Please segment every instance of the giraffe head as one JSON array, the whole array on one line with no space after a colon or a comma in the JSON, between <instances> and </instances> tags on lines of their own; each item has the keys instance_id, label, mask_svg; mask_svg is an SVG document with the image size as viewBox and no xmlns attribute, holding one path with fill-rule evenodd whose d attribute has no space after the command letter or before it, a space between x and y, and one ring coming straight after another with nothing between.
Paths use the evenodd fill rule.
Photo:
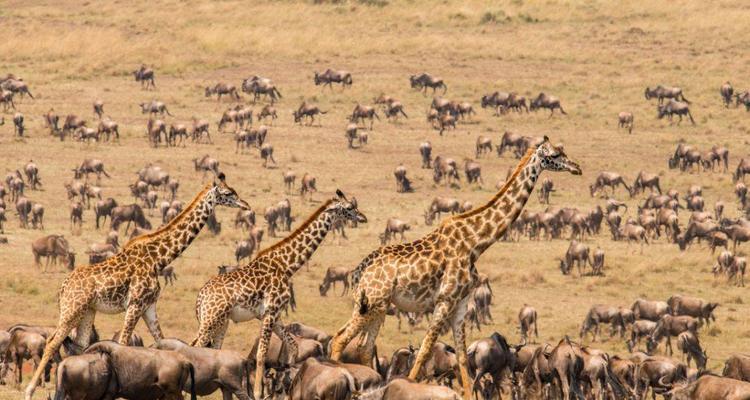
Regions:
<instances>
[{"instance_id":1,"label":"giraffe head","mask_svg":"<svg viewBox=\"0 0 750 400\"><path fill-rule=\"evenodd\" d=\"M218 178L218 182L214 180L214 187L213 189L216 196L216 204L234 208L238 208L249 211L250 207L244 200L240 199L236 191L225 183L225 173L219 173Z\"/></svg>"},{"instance_id":2,"label":"giraffe head","mask_svg":"<svg viewBox=\"0 0 750 400\"><path fill-rule=\"evenodd\" d=\"M329 213L333 213L336 218L346 221L351 221L355 223L366 223L367 219L365 215L358 210L356 199L348 200L341 190L337 190L336 195L325 211Z\"/></svg>"},{"instance_id":3,"label":"giraffe head","mask_svg":"<svg viewBox=\"0 0 750 400\"><path fill-rule=\"evenodd\" d=\"M558 171L567 171L575 175L581 175L582 171L578 164L569 159L563 150L561 146L555 146L550 143L549 139L546 135L543 142L537 147L536 154L541 159L541 165L543 170Z\"/></svg>"}]
</instances>

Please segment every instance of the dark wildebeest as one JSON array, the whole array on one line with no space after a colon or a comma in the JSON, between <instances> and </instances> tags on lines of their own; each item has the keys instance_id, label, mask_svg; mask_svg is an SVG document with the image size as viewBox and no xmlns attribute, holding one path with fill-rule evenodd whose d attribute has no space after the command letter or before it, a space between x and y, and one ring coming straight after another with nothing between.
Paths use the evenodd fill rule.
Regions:
<instances>
[{"instance_id":1,"label":"dark wildebeest","mask_svg":"<svg viewBox=\"0 0 750 400\"><path fill-rule=\"evenodd\" d=\"M154 116L157 114L164 116L165 113L170 116L173 115L169 112L165 103L160 101L153 100L149 102L139 103L143 115L148 113Z\"/></svg>"},{"instance_id":2,"label":"dark wildebeest","mask_svg":"<svg viewBox=\"0 0 750 400\"><path fill-rule=\"evenodd\" d=\"M41 257L47 257L46 266L41 270L45 273L50 264L55 265L59 257L63 261L69 270L73 270L75 263L75 254L70 248L68 241L61 235L48 235L32 241L32 252L37 266L41 267Z\"/></svg>"},{"instance_id":3,"label":"dark wildebeest","mask_svg":"<svg viewBox=\"0 0 750 400\"><path fill-rule=\"evenodd\" d=\"M357 123L361 121L364 125L365 119L369 119L370 123L369 129L372 130L374 121L374 119L380 120L375 108L368 106L363 106L358 103L353 110L350 116L349 120L353 123Z\"/></svg>"},{"instance_id":4,"label":"dark wildebeest","mask_svg":"<svg viewBox=\"0 0 750 400\"><path fill-rule=\"evenodd\" d=\"M14 127L14 133L20 137L23 137L25 129L24 122L24 116L21 112L16 112L14 115L13 119Z\"/></svg>"},{"instance_id":5,"label":"dark wildebeest","mask_svg":"<svg viewBox=\"0 0 750 400\"><path fill-rule=\"evenodd\" d=\"M328 85L332 89L332 83L339 83L342 85L342 89L346 88L347 86L351 86L353 82L351 73L347 71L343 70L335 70L328 69L322 73L315 72L314 81L316 86L321 85L325 86Z\"/></svg>"},{"instance_id":6,"label":"dark wildebeest","mask_svg":"<svg viewBox=\"0 0 750 400\"><path fill-rule=\"evenodd\" d=\"M564 258L559 259L561 272L565 275L569 274L575 263L578 268L579 276L583 276L587 264L591 265L591 261L589 257L589 247L575 240L572 240L567 250Z\"/></svg>"},{"instance_id":7,"label":"dark wildebeest","mask_svg":"<svg viewBox=\"0 0 750 400\"><path fill-rule=\"evenodd\" d=\"M20 94L21 97L28 94L31 99L35 99L29 90L27 83L20 79L10 78L12 79L6 79L0 83L0 89L11 92L15 94Z\"/></svg>"},{"instance_id":8,"label":"dark wildebeest","mask_svg":"<svg viewBox=\"0 0 750 400\"><path fill-rule=\"evenodd\" d=\"M657 344L664 338L666 341L666 349L668 354L672 355L671 336L677 336L684 331L690 331L697 334L698 326L698 321L692 317L684 315L685 316L674 316L667 314L660 318L654 331L651 335L651 341Z\"/></svg>"},{"instance_id":9,"label":"dark wildebeest","mask_svg":"<svg viewBox=\"0 0 750 400\"><path fill-rule=\"evenodd\" d=\"M750 160L745 160L747 159L742 158L738 164L736 170L733 174L733 182L737 182L741 179L744 183L744 180L745 175L750 174Z\"/></svg>"},{"instance_id":10,"label":"dark wildebeest","mask_svg":"<svg viewBox=\"0 0 750 400\"><path fill-rule=\"evenodd\" d=\"M104 136L104 140L109 141L112 136L119 141L120 137L118 124L108 118L101 120L99 124L97 129L97 133L101 136L102 134L106 136Z\"/></svg>"},{"instance_id":11,"label":"dark wildebeest","mask_svg":"<svg viewBox=\"0 0 750 400\"><path fill-rule=\"evenodd\" d=\"M660 194L662 193L660 186L660 180L659 175L640 171L634 182L630 191L630 196L632 197L641 192L644 192L647 187L650 190L652 194L656 191Z\"/></svg>"},{"instance_id":12,"label":"dark wildebeest","mask_svg":"<svg viewBox=\"0 0 750 400\"><path fill-rule=\"evenodd\" d=\"M104 107L104 103L100 100L96 100L93 104L93 113L101 120L104 114L103 107Z\"/></svg>"},{"instance_id":13,"label":"dark wildebeest","mask_svg":"<svg viewBox=\"0 0 750 400\"><path fill-rule=\"evenodd\" d=\"M666 104L658 106L658 118L661 119L666 115L669 119L671 124L673 115L677 115L679 118L678 125L680 124L683 118L683 115L687 115L693 125L695 125L695 122L690 111L687 103L678 101L672 99Z\"/></svg>"},{"instance_id":14,"label":"dark wildebeest","mask_svg":"<svg viewBox=\"0 0 750 400\"><path fill-rule=\"evenodd\" d=\"M92 173L96 174L97 178L97 185L101 178L101 174L108 178L112 178L111 177L104 168L104 162L98 159L85 159L79 166L73 169L74 175L74 179L82 179L88 180L88 176Z\"/></svg>"},{"instance_id":15,"label":"dark wildebeest","mask_svg":"<svg viewBox=\"0 0 750 400\"><path fill-rule=\"evenodd\" d=\"M142 89L148 89L150 85L155 90L154 73L153 69L149 68L142 64L138 70L132 71L136 82L141 82Z\"/></svg>"},{"instance_id":16,"label":"dark wildebeest","mask_svg":"<svg viewBox=\"0 0 750 400\"><path fill-rule=\"evenodd\" d=\"M110 230L117 230L122 222L127 222L126 229L126 234L132 221L139 228L150 230L152 228L151 223L146 218L141 207L137 204L132 204L128 205L115 207L112 211L111 216Z\"/></svg>"},{"instance_id":17,"label":"dark wildebeest","mask_svg":"<svg viewBox=\"0 0 750 400\"><path fill-rule=\"evenodd\" d=\"M700 370L705 370L707 359L707 355L701 346L698 338L694 332L686 331L679 334L677 338L677 347L683 354L684 359L686 359L687 366L690 367L691 360L695 359L696 367Z\"/></svg>"},{"instance_id":18,"label":"dark wildebeest","mask_svg":"<svg viewBox=\"0 0 750 400\"><path fill-rule=\"evenodd\" d=\"M553 349L549 356L549 364L553 372L555 381L563 399L570 399L573 394L578 398L584 398L580 386L579 380L584 368L584 360L567 336L561 339L557 346Z\"/></svg>"},{"instance_id":19,"label":"dark wildebeest","mask_svg":"<svg viewBox=\"0 0 750 400\"><path fill-rule=\"evenodd\" d=\"M94 400L107 398L105 394L115 392L117 383L115 375L109 364L108 356L103 354L83 354L81 355L73 355L66 358L58 365L56 372L55 400Z\"/></svg>"},{"instance_id":20,"label":"dark wildebeest","mask_svg":"<svg viewBox=\"0 0 750 400\"><path fill-rule=\"evenodd\" d=\"M432 157L431 155L432 151L432 147L431 142L427 141L421 143L419 147L420 154L422 158L422 169L428 169L432 168Z\"/></svg>"},{"instance_id":21,"label":"dark wildebeest","mask_svg":"<svg viewBox=\"0 0 750 400\"><path fill-rule=\"evenodd\" d=\"M316 115L322 115L327 114L327 111L323 111L317 106L307 104L303 102L298 109L293 112L294 122L302 124L303 118L309 118L308 126L311 126L314 122ZM320 118L318 118L319 124L320 126Z\"/></svg>"},{"instance_id":22,"label":"dark wildebeest","mask_svg":"<svg viewBox=\"0 0 750 400\"><path fill-rule=\"evenodd\" d=\"M478 340L473 343L467 348L468 366L470 376L473 380L472 388L475 393L480 391L480 384L485 375L488 375L494 385L482 395L487 399L493 398L495 392L499 397L502 393L502 381L506 371L512 375L514 364L514 355L509 346L506 340L501 334L494 332L490 337Z\"/></svg>"},{"instance_id":23,"label":"dark wildebeest","mask_svg":"<svg viewBox=\"0 0 750 400\"><path fill-rule=\"evenodd\" d=\"M442 79L433 76L427 73L423 73L418 75L413 75L409 77L411 88L423 91L425 95L428 87L433 89L433 94L435 93L436 89L441 88L443 89L443 96L447 91L447 86Z\"/></svg>"},{"instance_id":24,"label":"dark wildebeest","mask_svg":"<svg viewBox=\"0 0 750 400\"><path fill-rule=\"evenodd\" d=\"M47 336L45 332L41 332L37 329L23 325L15 325L8 330L10 337L4 356L6 363L15 363L15 382L19 385L22 381L23 360L31 360L34 364L34 371L38 368L46 343ZM45 373L45 377L49 377L49 372L52 364L48 364Z\"/></svg>"},{"instance_id":25,"label":"dark wildebeest","mask_svg":"<svg viewBox=\"0 0 750 400\"><path fill-rule=\"evenodd\" d=\"M624 336L625 326L625 322L622 318L622 315L617 307L598 304L592 306L587 314L581 327L579 336L583 340L588 332L593 332L593 340L595 343L600 331L600 324L610 324L610 337L611 337L618 332L622 338Z\"/></svg>"},{"instance_id":26,"label":"dark wildebeest","mask_svg":"<svg viewBox=\"0 0 750 400\"><path fill-rule=\"evenodd\" d=\"M302 364L292 382L289 391L289 400L296 400L318 399L335 400L350 400L352 395L357 390L354 378L350 372L343 367L321 362L313 358L308 358Z\"/></svg>"},{"instance_id":27,"label":"dark wildebeest","mask_svg":"<svg viewBox=\"0 0 750 400\"><path fill-rule=\"evenodd\" d=\"M158 399L162 398L175 399L182 398L182 388L190 388L191 400L196 400L195 381L195 370L192 364L182 355L177 352L126 346L110 341L102 341L88 347L83 354L101 354L107 357L109 366L117 377L117 386L115 391L108 394L114 398L119 397L134 399Z\"/></svg>"},{"instance_id":28,"label":"dark wildebeest","mask_svg":"<svg viewBox=\"0 0 750 400\"><path fill-rule=\"evenodd\" d=\"M720 88L720 94L724 103L725 107L727 107L728 108L732 101L733 93L734 95L734 90L730 82L726 81Z\"/></svg>"},{"instance_id":29,"label":"dark wildebeest","mask_svg":"<svg viewBox=\"0 0 750 400\"><path fill-rule=\"evenodd\" d=\"M430 206L427 211L425 211L425 225L431 225L436 218L440 218L440 213L448 213L455 214L460 212L460 204L458 200L454 198L438 197L433 199L433 200Z\"/></svg>"},{"instance_id":30,"label":"dark wildebeest","mask_svg":"<svg viewBox=\"0 0 750 400\"><path fill-rule=\"evenodd\" d=\"M563 115L567 115L567 114L562 107L559 99L555 96L550 96L543 92L541 92L536 98L531 101L530 106L530 110L534 111L538 109L545 108L549 109L551 111L550 118L553 116L555 109L559 109Z\"/></svg>"},{"instance_id":31,"label":"dark wildebeest","mask_svg":"<svg viewBox=\"0 0 750 400\"><path fill-rule=\"evenodd\" d=\"M656 322L660 320L660 318L670 312L669 306L666 302L660 301L650 301L642 299L637 299L630 308L634 314L635 319L644 319Z\"/></svg>"},{"instance_id":32,"label":"dark wildebeest","mask_svg":"<svg viewBox=\"0 0 750 400\"><path fill-rule=\"evenodd\" d=\"M335 291L335 282L342 282L343 286L343 290L340 296L344 296L348 292L349 288L349 272L350 272L348 267L329 267L326 272L323 282L319 286L319 291L321 296L326 296L327 292L332 285Z\"/></svg>"},{"instance_id":33,"label":"dark wildebeest","mask_svg":"<svg viewBox=\"0 0 750 400\"><path fill-rule=\"evenodd\" d=\"M687 367L683 364L669 358L661 357L647 356L642 362L638 363L636 370L636 389L635 394L637 398L644 399L650 387L655 400L657 394L663 394L672 388L675 383L683 382L687 380Z\"/></svg>"},{"instance_id":34,"label":"dark wildebeest","mask_svg":"<svg viewBox=\"0 0 750 400\"><path fill-rule=\"evenodd\" d=\"M671 87L659 85L653 89L646 87L644 94L646 99L657 98L658 100L658 104L661 105L665 99L675 100L679 101L683 101L689 104L690 102L684 97L682 89L679 87Z\"/></svg>"},{"instance_id":35,"label":"dark wildebeest","mask_svg":"<svg viewBox=\"0 0 750 400\"><path fill-rule=\"evenodd\" d=\"M701 325L705 321L708 326L711 321L715 321L714 311L719 305L719 303L709 302L699 298L680 295L678 294L670 297L667 301L669 307L672 315L676 316L683 315L687 315L698 319L698 320Z\"/></svg>"},{"instance_id":36,"label":"dark wildebeest","mask_svg":"<svg viewBox=\"0 0 750 400\"><path fill-rule=\"evenodd\" d=\"M272 104L279 99L282 98L282 95L270 79L253 76L253 77L243 80L242 87L242 91L248 93L252 93L254 97L253 100L254 103L259 100L261 95L270 97ZM260 114L259 119L260 121Z\"/></svg>"}]
</instances>

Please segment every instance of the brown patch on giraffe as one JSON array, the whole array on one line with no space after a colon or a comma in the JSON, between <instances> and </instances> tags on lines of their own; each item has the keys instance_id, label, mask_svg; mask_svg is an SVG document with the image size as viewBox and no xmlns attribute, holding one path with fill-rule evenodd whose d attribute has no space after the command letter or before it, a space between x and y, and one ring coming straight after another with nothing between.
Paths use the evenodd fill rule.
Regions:
<instances>
[{"instance_id":1,"label":"brown patch on giraffe","mask_svg":"<svg viewBox=\"0 0 750 400\"><path fill-rule=\"evenodd\" d=\"M295 238L297 234L298 234L308 227L334 200L330 199L325 202L296 229L290 234L286 237L273 245L261 251L257 254L255 258L259 258L260 256L265 255L279 248L284 247L284 245Z\"/></svg>"}]
</instances>

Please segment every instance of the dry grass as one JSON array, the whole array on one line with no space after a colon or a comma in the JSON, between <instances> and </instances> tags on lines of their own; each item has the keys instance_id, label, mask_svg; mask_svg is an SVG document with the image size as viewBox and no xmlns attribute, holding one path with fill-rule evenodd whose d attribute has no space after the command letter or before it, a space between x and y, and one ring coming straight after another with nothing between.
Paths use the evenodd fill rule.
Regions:
<instances>
[{"instance_id":1,"label":"dry grass","mask_svg":"<svg viewBox=\"0 0 750 400\"><path fill-rule=\"evenodd\" d=\"M350 233L349 241L329 239L295 279L299 310L284 320L298 320L335 332L351 313L349 298L318 297L317 286L328 266L354 265L378 244L377 236L388 217L400 217L415 225L409 239L428 232L420 215L434 195L449 195L479 203L492 195L494 184L516 160L492 155L481 159L485 182L481 189L435 187L428 172L419 169L418 143L426 138L432 140L435 153L457 158L472 157L476 136L489 135L497 142L503 130L549 135L583 166L584 177L552 175L558 190L551 198L554 205L588 208L603 201L589 197L587 186L600 170L619 171L631 180L640 169L661 174L662 187L684 191L690 184L703 183L707 205L721 198L735 215L731 176L717 173L682 174L666 169L666 158L681 139L704 150L715 144L729 146L733 165L747 153L745 111L721 107L717 87L728 78L741 90L750 85L742 80L748 36L743 28L750 10L743 2L596 2L413 1L355 1L320 4L292 1L244 2L233 1L95 2L5 2L0 12L5 37L0 42L0 71L20 74L38 99L22 101L18 108L27 116L28 139L16 141L8 124L0 129L0 157L4 172L22 167L30 158L40 165L45 190L26 194L47 207L46 233L69 233L63 183L71 179L70 169L87 156L103 159L114 179L102 182L105 195L129 202L128 186L138 168L150 161L163 166L181 182L180 198L187 201L203 185L190 160L206 153L218 158L230 184L259 212L288 195L298 220L318 206L284 193L280 173L290 167L300 176L309 171L318 177L318 203L338 188L357 196L371 223ZM587 241L607 251L606 278L561 277L554 258L565 252L566 241L498 243L478 262L479 269L492 277L496 295L492 312L497 322L471 338L498 330L517 342L516 313L524 302L538 308L542 340L554 341L566 334L574 335L590 304L628 305L637 297L665 299L676 291L720 301L717 326L700 338L710 353L709 365L716 370L727 356L750 346L745 290L714 281L706 269L714 260L704 247L682 253L662 240L644 250L600 236ZM280 119L269 133L279 168L263 170L257 155L235 155L230 134L216 135L214 145L190 145L185 149L150 149L142 136L146 118L136 104L155 97L166 102L179 122L196 115L215 121L229 104L203 98L202 85L224 79L238 85L241 79L255 73L273 78L285 97L279 105ZM482 109L474 121L441 138L422 119L430 99L408 89L408 74L429 70L447 80L449 98L477 103L481 94L494 90L515 90L530 96L541 90L559 96L570 116L547 119L545 113L497 118ZM19 322L53 325L57 316L56 293L64 273L41 274L33 265L29 243L44 233L21 230L11 211L6 233L11 243L1 248L3 273L0 277L0 327ZM196 329L193 308L196 292L220 264L233 260L234 241L242 235L231 227L232 211L218 212L225 229L217 238L206 232L175 262L179 283L164 290L158 308L164 332L190 340ZM106 113L122 125L124 137L120 145L83 145L52 140L42 128L40 115L53 106L60 114L72 112L90 118L93 99L103 99ZM343 116L358 102L368 103L382 91L402 99L411 118L396 124L377 122L365 150L346 151ZM683 86L698 125L671 126L655 119L655 105L643 100L643 87L660 83ZM289 113L303 97L330 111L320 128L293 127ZM330 67L348 69L355 75L352 90L322 90L312 84L312 72ZM386 352L409 342L418 344L425 330L402 334L388 319L378 341ZM255 322L231 327L226 347L247 352L258 329ZM143 62L156 66L158 91L142 92L127 72ZM105 231L93 230L93 214L87 210L83 234L69 239L81 255L89 243L101 241ZM417 190L415 194L395 194L392 169L401 162L406 165ZM635 113L634 135L616 129L616 114L624 109ZM107 336L120 327L122 316L99 315L96 323ZM620 340L596 345L613 352L626 351ZM0 399L19 397L14 388L2 387ZM542 208L532 199L529 209Z\"/></svg>"}]
</instances>

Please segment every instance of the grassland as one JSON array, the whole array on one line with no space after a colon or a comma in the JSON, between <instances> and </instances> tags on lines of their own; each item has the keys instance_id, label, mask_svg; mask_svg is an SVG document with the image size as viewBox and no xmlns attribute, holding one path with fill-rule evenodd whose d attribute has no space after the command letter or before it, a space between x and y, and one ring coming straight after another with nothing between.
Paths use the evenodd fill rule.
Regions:
<instances>
[{"instance_id":1,"label":"grassland","mask_svg":"<svg viewBox=\"0 0 750 400\"><path fill-rule=\"evenodd\" d=\"M477 135L491 136L496 144L504 130L533 135L548 135L585 169L583 177L552 175L558 190L552 196L553 205L589 208L604 201L588 197L588 185L601 170L618 171L631 181L640 169L661 174L662 187L685 191L690 184L702 184L707 206L722 198L731 216L736 214L730 174L668 171L666 158L680 140L706 150L713 144L729 146L732 166L748 154L746 112L721 106L717 88L727 79L743 90L750 82L743 81L749 35L745 28L750 6L740 1L613 2L583 1L357 1L318 4L296 1L239 2L153 1L74 2L8 1L1 3L0 73L13 72L28 82L36 100L23 99L17 107L27 116L28 138L17 141L9 124L0 128L0 172L16 170L32 159L40 166L44 191L27 191L27 197L46 206L45 232L20 229L11 211L5 231L10 243L0 248L0 326L23 322L53 326L57 318L56 295L64 271L42 274L33 264L30 241L46 233L65 233L81 257L88 244L101 241L106 231L95 231L92 211L87 211L81 236L71 236L63 183L71 179L70 169L86 157L103 159L113 179L101 182L105 194L127 203L135 170L150 162L162 166L181 182L179 198L188 202L204 183L190 160L207 153L219 159L230 183L258 212L288 196L299 222L338 187L357 198L370 223L349 232L349 240L329 239L295 279L299 310L288 317L334 332L351 313L349 298L318 297L317 286L328 266L353 266L379 243L377 237L389 216L402 218L415 225L409 239L428 232L421 215L434 196L449 195L478 204L492 196L496 182L516 160L493 155L481 159L485 184L452 189L433 185L430 172L421 169L417 145L426 138L432 141L435 153L457 158L472 157ZM746 290L715 281L709 272L713 258L704 247L682 253L662 239L642 252L603 235L586 240L590 247L600 246L608 253L605 278L561 276L554 260L567 248L567 241L498 243L484 255L477 266L493 280L495 324L472 334L472 339L498 330L517 343L516 313L525 302L539 309L541 340L553 342L565 334L575 335L590 304L630 305L636 297L663 299L677 292L719 301L718 322L700 336L715 370L730 353L744 351L750 344ZM279 166L264 170L257 155L235 155L231 134L215 134L214 144L174 149L149 149L142 133L147 119L136 104L154 98L166 102L176 117L166 120L186 122L192 115L215 121L232 103L203 98L203 86L222 80L238 84L253 73L273 78L285 98L277 106L281 115L269 134ZM494 117L486 110L441 138L423 121L430 99L408 89L408 75L424 71L440 76L448 83L448 98L473 102L477 109L480 95L495 90L512 90L530 96L542 90L560 97L570 116L549 118L543 113ZM230 225L234 213L220 209L218 216L225 226L219 237L205 231L175 264L180 281L164 290L157 309L166 334L191 339L197 326L193 313L195 294L219 264L233 262L234 242L243 236ZM60 114L76 113L91 121L91 102L103 99L106 113L124 127L122 143L90 145L53 140L42 127L41 115L52 107ZM402 99L410 118L397 124L377 122L366 149L347 151L344 136L345 116L358 101L366 105L381 92ZM698 125L672 126L656 119L655 105L643 99L643 88L660 83L683 87ZM286 169L317 175L320 191L312 204L284 192L281 175ZM350 70L355 78L352 89L322 90L312 84L312 72L330 67ZM329 110L320 127L303 128L292 124L290 112L304 99ZM389 318L378 341L383 350L421 341L424 326L412 333L400 332ZM225 347L247 352L258 332L256 322L231 326ZM156 67L157 91L142 91L129 73L143 62ZM392 171L400 162L407 166L417 192L397 195ZM616 129L617 112L633 111L636 126L632 136ZM96 326L107 336L120 327L123 317L99 315ZM620 354L626 349L620 340L595 345ZM20 397L14 387L0 387L0 399ZM532 199L528 209L543 208ZM136 332L148 338L141 323Z\"/></svg>"}]
</instances>

